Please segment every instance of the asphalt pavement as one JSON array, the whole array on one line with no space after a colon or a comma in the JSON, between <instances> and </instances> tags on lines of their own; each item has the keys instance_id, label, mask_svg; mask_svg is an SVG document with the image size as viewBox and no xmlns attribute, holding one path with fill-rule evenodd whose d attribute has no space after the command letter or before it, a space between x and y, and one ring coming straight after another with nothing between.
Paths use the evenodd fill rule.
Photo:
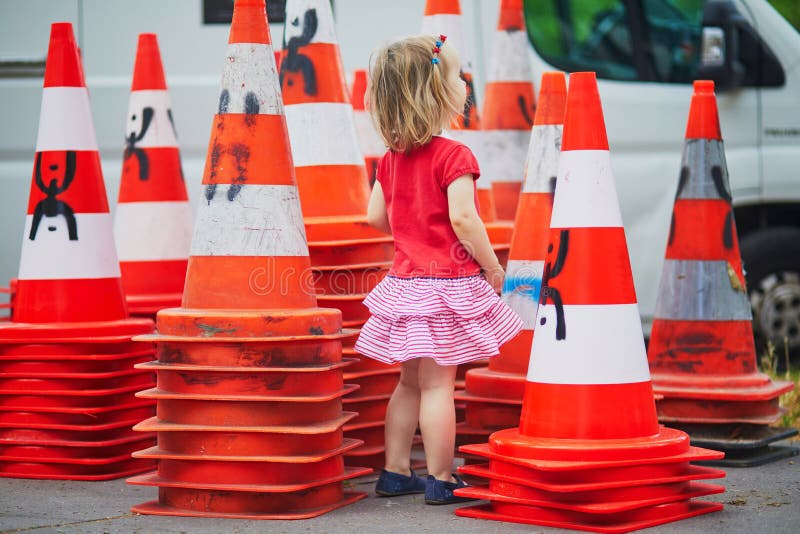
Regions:
<instances>
[{"instance_id":1,"label":"asphalt pavement","mask_svg":"<svg viewBox=\"0 0 800 534\"><path fill-rule=\"evenodd\" d=\"M130 512L132 506L158 498L157 488L128 485L124 479L101 482L58 481L0 478L0 533L52 533L285 533L308 532L333 533L411 533L568 532L563 530L511 523L455 517L454 510L463 505L427 506L421 495L387 498L376 498L373 491L375 476L367 476L348 484L348 489L368 493L366 499L316 518L298 521L253 521L207 518L138 515ZM724 503L724 511L651 528L647 532L657 533L799 533L800 529L800 456L757 467L741 468L726 468L726 478L709 482L723 484L727 492L706 499Z\"/></svg>"}]
</instances>

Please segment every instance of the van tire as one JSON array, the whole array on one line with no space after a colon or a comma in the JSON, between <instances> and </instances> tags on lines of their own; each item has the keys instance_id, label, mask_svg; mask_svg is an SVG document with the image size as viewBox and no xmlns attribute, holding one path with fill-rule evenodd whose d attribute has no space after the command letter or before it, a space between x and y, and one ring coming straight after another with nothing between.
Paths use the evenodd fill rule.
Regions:
<instances>
[{"instance_id":1,"label":"van tire","mask_svg":"<svg viewBox=\"0 0 800 534\"><path fill-rule=\"evenodd\" d=\"M744 236L740 242L740 246L750 300L753 312L753 324L758 354L763 355L768 339L775 345L777 359L782 362L787 338L790 352L796 358L800 353L800 228L792 227L775 227L755 231Z\"/></svg>"}]
</instances>

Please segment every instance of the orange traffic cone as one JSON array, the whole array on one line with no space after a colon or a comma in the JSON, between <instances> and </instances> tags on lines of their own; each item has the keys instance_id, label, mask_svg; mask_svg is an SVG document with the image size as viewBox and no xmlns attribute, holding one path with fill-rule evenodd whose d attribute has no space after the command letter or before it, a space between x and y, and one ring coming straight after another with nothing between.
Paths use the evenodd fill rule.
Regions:
<instances>
[{"instance_id":1,"label":"orange traffic cone","mask_svg":"<svg viewBox=\"0 0 800 534\"><path fill-rule=\"evenodd\" d=\"M462 77L467 85L467 100L463 115L459 117L448 134L471 148L481 165L486 160L483 150L483 137L480 133L480 123L473 79L473 66L468 49L462 22L462 12L459 0L426 0L425 9L422 24L422 34L447 35L447 45L453 46L458 51L462 65ZM494 197L488 180L478 180L476 183L481 216L484 222L494 222L497 216ZM497 231L489 228L490 238L494 244ZM510 241L511 227L509 226L507 235L503 234L506 243Z\"/></svg>"},{"instance_id":2,"label":"orange traffic cone","mask_svg":"<svg viewBox=\"0 0 800 534\"><path fill-rule=\"evenodd\" d=\"M518 424L537 312L549 232L549 225L562 135L564 108L566 100L566 80L562 72L545 72L542 76L539 99L527 157L525 183L516 213L515 228L512 240L502 298L523 320L526 326L518 336L501 347L499 355L490 359L488 366L469 370L466 374L465 392L456 394L456 400L465 402L465 421L457 426L458 443L472 443L486 440L491 432Z\"/></svg>"},{"instance_id":3,"label":"orange traffic cone","mask_svg":"<svg viewBox=\"0 0 800 534\"><path fill-rule=\"evenodd\" d=\"M330 3L323 0L291 0L287 2L281 69L281 83L287 121L303 211L306 217L345 215L361 215L369 197L369 185L364 166L364 159L359 148L352 108L349 99Z\"/></svg>"},{"instance_id":4,"label":"orange traffic cone","mask_svg":"<svg viewBox=\"0 0 800 534\"><path fill-rule=\"evenodd\" d=\"M364 156L368 176L371 184L375 182L378 160L386 151L386 147L380 136L375 129L369 114L366 110L364 100L367 88L367 70L357 68L354 72L351 88L351 101L353 106L355 125L361 150Z\"/></svg>"},{"instance_id":5,"label":"orange traffic cone","mask_svg":"<svg viewBox=\"0 0 800 534\"><path fill-rule=\"evenodd\" d=\"M778 420L784 410L779 407L779 396L793 389L792 382L773 382L767 375L758 372L751 319L751 309L745 285L733 212L722 138L720 132L713 81L696 81L690 110L682 165L649 347L649 358L655 391L665 396L657 404L659 419L678 425L692 436L692 442L727 452L724 465L757 465L797 453L796 447L769 447L771 442L797 434L796 429L767 428Z\"/></svg>"},{"instance_id":6,"label":"orange traffic cone","mask_svg":"<svg viewBox=\"0 0 800 534\"><path fill-rule=\"evenodd\" d=\"M688 462L722 457L721 453L691 447L686 433L658 426L627 248L610 167L608 145L594 73L574 73L570 76L561 152L542 290L519 428L496 431L485 445L464 446L460 450L491 459L488 466L462 466L463 473L489 478L489 485L456 490L457 495L488 499L490 504L458 509L456 515L604 532L627 532L722 509L723 505L691 499L724 491L724 487L691 482L696 479L725 476L720 470L690 466Z\"/></svg>"},{"instance_id":7,"label":"orange traffic cone","mask_svg":"<svg viewBox=\"0 0 800 534\"><path fill-rule=\"evenodd\" d=\"M155 318L155 313L161 309L180 305L191 240L192 217L182 171L173 119L156 34L140 34L138 44L132 84L126 133L126 145L117 208L115 213L114 232L119 254L123 282L129 309L132 314Z\"/></svg>"},{"instance_id":8,"label":"orange traffic cone","mask_svg":"<svg viewBox=\"0 0 800 534\"><path fill-rule=\"evenodd\" d=\"M528 56L528 43L521 0L501 0L499 16L489 68L482 110L482 123L485 156L482 162L482 175L491 185L498 219L514 220L518 203L535 109L533 75Z\"/></svg>"},{"instance_id":9,"label":"orange traffic cone","mask_svg":"<svg viewBox=\"0 0 800 534\"><path fill-rule=\"evenodd\" d=\"M361 303L367 294L389 269L394 252L393 239L367 226L365 219L369 190L364 158L359 147L354 114L346 88L346 81L335 30L331 4L326 0L289 0L286 4L286 20L282 66L282 88L309 244L310 255L320 304L341 309L345 328L360 328L368 318L368 309ZM399 366L386 366L368 373L347 369L344 379L361 387L343 400L348 411L359 411L359 416L345 426L345 436L365 440L364 445L348 453L345 459L347 465L381 468L384 464L383 413L399 376ZM360 359L353 349L355 338L345 340L344 354ZM368 435L364 432L365 424L371 429Z\"/></svg>"},{"instance_id":10,"label":"orange traffic cone","mask_svg":"<svg viewBox=\"0 0 800 534\"><path fill-rule=\"evenodd\" d=\"M426 0L422 26L422 33L433 35L447 35L446 46L453 46L458 51L462 66L462 75L467 85L467 100L464 113L446 134L466 145L473 151L482 169L486 161L484 134L480 129L480 124L472 74L473 67L462 22L462 12L459 0ZM506 265L513 228L512 221L497 221L497 217L494 198L489 180L482 178L476 181L477 195L481 219L484 221L489 239L501 264ZM465 374L470 368L482 367L488 363L484 360L479 360L466 364L460 365L457 374L456 389L464 389ZM461 418L463 406L457 403L457 418Z\"/></svg>"},{"instance_id":11,"label":"orange traffic cone","mask_svg":"<svg viewBox=\"0 0 800 534\"><path fill-rule=\"evenodd\" d=\"M30 478L104 480L152 469L152 461L131 458L129 453L153 442L152 435L133 434L130 426L153 413L153 403L134 398L135 391L153 385L153 376L149 371L133 369L134 364L152 358L153 349L132 342L130 337L154 330L150 319L128 319L125 306L108 205L83 71L71 24L55 23L51 28L34 165L12 321L0 323L0 476Z\"/></svg>"},{"instance_id":12,"label":"orange traffic cone","mask_svg":"<svg viewBox=\"0 0 800 534\"><path fill-rule=\"evenodd\" d=\"M341 312L317 307L310 279L310 263L269 31L264 0L236 0L217 114L214 119L203 181L203 193L192 242L182 307L158 312L158 335L138 338L158 342L158 361L141 366L157 372L158 386L139 395L157 400L157 416L136 426L138 430L158 433L158 446L134 453L135 457L157 459L158 471L130 479L129 483L159 487L159 499L132 507L137 512L146 514L261 519L296 519L314 517L353 502L366 495L344 491L343 481L370 472L366 469L345 469L343 455L361 442L342 438L342 426L356 415L343 412L341 398L356 387L343 385L341 341L351 333L341 331Z\"/></svg>"}]
</instances>

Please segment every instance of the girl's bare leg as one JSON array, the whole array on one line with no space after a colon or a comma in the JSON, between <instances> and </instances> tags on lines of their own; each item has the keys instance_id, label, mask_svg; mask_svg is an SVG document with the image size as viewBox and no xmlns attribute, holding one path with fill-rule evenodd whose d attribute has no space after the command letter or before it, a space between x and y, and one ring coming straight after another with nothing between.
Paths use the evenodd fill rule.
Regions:
<instances>
[{"instance_id":1,"label":"girl's bare leg","mask_svg":"<svg viewBox=\"0 0 800 534\"><path fill-rule=\"evenodd\" d=\"M452 477L455 437L454 385L457 366L440 366L432 358L422 358L419 363L418 378L420 393L419 422L425 451L428 473L439 480L454 481Z\"/></svg>"},{"instance_id":2,"label":"girl's bare leg","mask_svg":"<svg viewBox=\"0 0 800 534\"><path fill-rule=\"evenodd\" d=\"M400 379L394 391L388 404L385 420L385 469L391 472L406 475L410 474L410 457L413 438L418 425L420 410L420 387L418 379L419 374L420 358L402 362Z\"/></svg>"}]
</instances>

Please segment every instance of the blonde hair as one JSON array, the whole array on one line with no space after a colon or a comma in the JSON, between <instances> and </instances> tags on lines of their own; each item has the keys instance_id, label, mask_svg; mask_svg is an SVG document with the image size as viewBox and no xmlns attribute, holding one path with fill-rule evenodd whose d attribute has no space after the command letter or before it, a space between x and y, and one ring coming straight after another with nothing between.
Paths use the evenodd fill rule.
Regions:
<instances>
[{"instance_id":1,"label":"blonde hair","mask_svg":"<svg viewBox=\"0 0 800 534\"><path fill-rule=\"evenodd\" d=\"M434 135L450 125L463 111L458 89L448 82L448 74L455 68L459 68L458 54L448 41L441 46L438 63L433 63L433 50L436 45L437 37L422 35L394 41L374 52L371 59L370 82L368 93L370 114L377 129L387 146L392 150L406 153L413 149L428 143Z\"/></svg>"}]
</instances>

